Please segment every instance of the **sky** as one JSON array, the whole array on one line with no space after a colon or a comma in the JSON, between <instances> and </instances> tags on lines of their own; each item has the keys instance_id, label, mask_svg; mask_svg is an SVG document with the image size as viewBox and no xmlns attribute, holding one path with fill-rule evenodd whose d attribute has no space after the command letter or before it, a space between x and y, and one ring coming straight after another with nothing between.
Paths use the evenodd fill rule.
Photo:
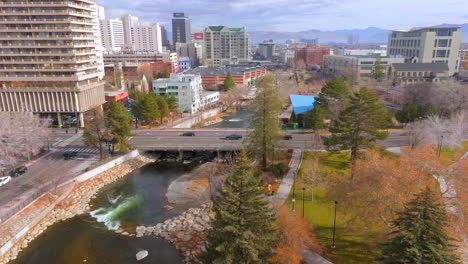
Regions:
<instances>
[{"instance_id":1,"label":"sky","mask_svg":"<svg viewBox=\"0 0 468 264\"><path fill-rule=\"evenodd\" d=\"M189 14L193 31L198 31L209 25L224 25L232 27L239 27L244 26L250 31L283 31L294 32L312 29L326 30L349 29L363 29L369 27L376 27L396 30L447 23L454 24L468 23L468 0L288 0L171 0L97 0L98 4L104 6L108 17L117 17L125 14L129 14L166 25L169 31L173 12L184 12Z\"/></svg>"}]
</instances>

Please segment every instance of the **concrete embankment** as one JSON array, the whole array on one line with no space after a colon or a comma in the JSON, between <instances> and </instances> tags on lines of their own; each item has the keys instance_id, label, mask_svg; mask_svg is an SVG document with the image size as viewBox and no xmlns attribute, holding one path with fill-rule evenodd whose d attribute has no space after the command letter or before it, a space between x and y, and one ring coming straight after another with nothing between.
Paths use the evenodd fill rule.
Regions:
<instances>
[{"instance_id":1,"label":"concrete embankment","mask_svg":"<svg viewBox=\"0 0 468 264\"><path fill-rule=\"evenodd\" d=\"M9 237L7 242L3 244L1 248L0 264L4 264L16 258L17 254L33 240L50 226L57 222L62 221L89 211L89 203L91 200L102 187L123 177L134 170L155 161L139 155L138 151L135 150L123 156L106 163L77 177L59 188L60 195L48 193L28 206L25 210L24 214L15 216L3 223L0 231L0 237L7 236ZM7 227L3 225L14 225L18 222L25 222L22 220L31 218L25 226L18 232L12 234ZM41 199L45 197L50 199ZM45 203L41 205L36 203ZM41 210L39 214L36 211ZM3 230L5 234L1 233Z\"/></svg>"}]
</instances>

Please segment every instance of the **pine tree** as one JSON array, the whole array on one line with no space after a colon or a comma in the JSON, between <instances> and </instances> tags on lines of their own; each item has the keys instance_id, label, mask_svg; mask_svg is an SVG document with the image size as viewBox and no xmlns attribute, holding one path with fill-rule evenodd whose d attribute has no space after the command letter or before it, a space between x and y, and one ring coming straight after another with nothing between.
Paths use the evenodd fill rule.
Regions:
<instances>
[{"instance_id":1,"label":"pine tree","mask_svg":"<svg viewBox=\"0 0 468 264\"><path fill-rule=\"evenodd\" d=\"M353 179L355 175L354 170L359 151L363 147L373 147L376 140L383 140L388 136L388 132L379 130L388 126L389 119L388 115L383 105L379 102L375 94L367 88L364 87L350 97L348 105L340 112L339 116L330 129L331 136L323 138L325 146L332 151L351 149L351 178Z\"/></svg>"},{"instance_id":2,"label":"pine tree","mask_svg":"<svg viewBox=\"0 0 468 264\"><path fill-rule=\"evenodd\" d=\"M229 72L228 72L225 79L223 84L224 88L224 91L227 91L235 87L236 85L234 81L231 73Z\"/></svg>"},{"instance_id":3,"label":"pine tree","mask_svg":"<svg viewBox=\"0 0 468 264\"><path fill-rule=\"evenodd\" d=\"M156 96L153 92L148 94L140 94L136 99L132 111L133 115L140 121L144 124L152 124L156 120L160 119L160 113L158 105L156 100Z\"/></svg>"},{"instance_id":4,"label":"pine tree","mask_svg":"<svg viewBox=\"0 0 468 264\"><path fill-rule=\"evenodd\" d=\"M448 224L448 219L443 204L439 203L430 189L426 188L405 206L405 210L398 214L398 218L392 222L397 230L391 233L392 237L388 242L383 245L382 255L377 259L384 264L402 263L415 264L456 264L460 263L454 252L454 246L450 243L450 239L445 229Z\"/></svg>"},{"instance_id":5,"label":"pine tree","mask_svg":"<svg viewBox=\"0 0 468 264\"><path fill-rule=\"evenodd\" d=\"M315 103L323 107L327 107L330 102L339 103L345 103L347 99L351 93L348 85L342 78L334 77L326 82L326 84L322 87L321 91L316 99Z\"/></svg>"},{"instance_id":6,"label":"pine tree","mask_svg":"<svg viewBox=\"0 0 468 264\"><path fill-rule=\"evenodd\" d=\"M232 264L269 263L268 260L272 255L274 246L276 241L275 230L273 226L274 218L274 214L265 195L264 191L260 187L260 179L254 176L252 167L246 154L243 150L233 165L232 174L227 177L218 196L213 198L213 210L216 214L207 238L207 249L205 253L201 255L200 259L203 263L216 264Z\"/></svg>"},{"instance_id":7,"label":"pine tree","mask_svg":"<svg viewBox=\"0 0 468 264\"><path fill-rule=\"evenodd\" d=\"M385 75L384 71L385 69L382 64L380 55L377 55L376 58L376 60L373 71L371 75L371 77L380 82Z\"/></svg>"},{"instance_id":8,"label":"pine tree","mask_svg":"<svg viewBox=\"0 0 468 264\"><path fill-rule=\"evenodd\" d=\"M178 99L173 95L166 95L164 96L168 105L170 112L172 112L177 111L178 107Z\"/></svg>"},{"instance_id":9,"label":"pine tree","mask_svg":"<svg viewBox=\"0 0 468 264\"><path fill-rule=\"evenodd\" d=\"M168 117L170 113L170 110L167 102L165 97L157 95L156 99L160 112L160 123L162 124L163 122L163 118Z\"/></svg>"},{"instance_id":10,"label":"pine tree","mask_svg":"<svg viewBox=\"0 0 468 264\"><path fill-rule=\"evenodd\" d=\"M278 116L281 109L281 100L277 90L275 88L275 79L273 75L268 74L259 81L258 84L259 91L252 104L252 109L254 113L251 122L253 130L248 134L249 149L254 155L254 156L262 161L261 165L265 168L267 165L267 160L268 154L274 153L274 151L278 148L280 136L280 124Z\"/></svg>"},{"instance_id":11,"label":"pine tree","mask_svg":"<svg viewBox=\"0 0 468 264\"><path fill-rule=\"evenodd\" d=\"M324 108L320 106L318 105L319 104L315 105L313 110L311 112L310 110L309 116L307 122L309 124L306 126L315 130L321 129L325 126L323 125L324 113Z\"/></svg>"},{"instance_id":12,"label":"pine tree","mask_svg":"<svg viewBox=\"0 0 468 264\"><path fill-rule=\"evenodd\" d=\"M117 143L119 144L120 150L124 152L127 151L130 146L128 142L128 137L132 135L130 123L132 119L130 114L127 110L123 103L115 101L110 101L107 108L105 113L106 121L107 125L109 128L110 133Z\"/></svg>"}]
</instances>

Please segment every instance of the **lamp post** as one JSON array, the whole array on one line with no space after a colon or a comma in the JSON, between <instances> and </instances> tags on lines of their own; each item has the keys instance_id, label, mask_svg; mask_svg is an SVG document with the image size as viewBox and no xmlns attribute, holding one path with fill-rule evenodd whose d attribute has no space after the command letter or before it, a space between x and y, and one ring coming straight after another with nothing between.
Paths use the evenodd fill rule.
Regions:
<instances>
[{"instance_id":1,"label":"lamp post","mask_svg":"<svg viewBox=\"0 0 468 264\"><path fill-rule=\"evenodd\" d=\"M338 201L333 202L335 203L335 209L334 220L333 231L332 246L330 247L334 248L336 247L335 245L335 241L336 225L336 217L337 207Z\"/></svg>"},{"instance_id":2,"label":"lamp post","mask_svg":"<svg viewBox=\"0 0 468 264\"><path fill-rule=\"evenodd\" d=\"M303 206L302 205L303 218L305 215L305 187L302 187L302 204Z\"/></svg>"},{"instance_id":3,"label":"lamp post","mask_svg":"<svg viewBox=\"0 0 468 264\"><path fill-rule=\"evenodd\" d=\"M438 155L440 158L441 152L441 151L443 144L443 136L444 135L440 136L440 140L438 146Z\"/></svg>"}]
</instances>

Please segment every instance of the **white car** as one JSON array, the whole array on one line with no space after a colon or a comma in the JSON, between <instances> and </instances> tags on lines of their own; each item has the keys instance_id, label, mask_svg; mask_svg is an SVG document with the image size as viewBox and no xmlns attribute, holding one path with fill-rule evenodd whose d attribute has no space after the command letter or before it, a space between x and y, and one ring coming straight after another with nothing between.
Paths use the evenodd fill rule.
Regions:
<instances>
[{"instance_id":1,"label":"white car","mask_svg":"<svg viewBox=\"0 0 468 264\"><path fill-rule=\"evenodd\" d=\"M0 177L0 186L2 186L8 183L11 179L11 177L9 176L3 176L5 177Z\"/></svg>"}]
</instances>

